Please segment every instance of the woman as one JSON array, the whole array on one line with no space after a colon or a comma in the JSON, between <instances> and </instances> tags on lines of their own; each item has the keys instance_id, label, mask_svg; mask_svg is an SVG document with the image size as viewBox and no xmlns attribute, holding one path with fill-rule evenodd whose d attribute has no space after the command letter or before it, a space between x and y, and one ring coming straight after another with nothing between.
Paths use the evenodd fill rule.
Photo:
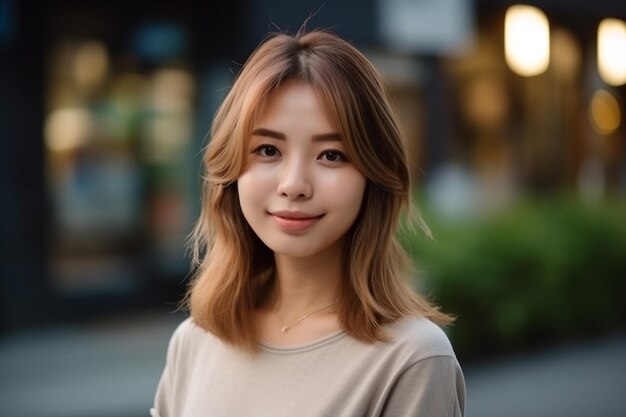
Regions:
<instances>
[{"instance_id":1,"label":"woman","mask_svg":"<svg viewBox=\"0 0 626 417\"><path fill-rule=\"evenodd\" d=\"M321 31L294 35L278 34L263 42L247 61L216 116L205 156L203 211L192 236L197 272L186 300L192 316L180 325L170 341L166 365L151 413L153 417L224 416L462 416L464 409L464 380L447 337L436 324L448 324L451 319L409 288L406 256L395 237L402 209L410 213L410 181L405 149L380 76L361 53L337 36Z\"/></svg>"}]
</instances>

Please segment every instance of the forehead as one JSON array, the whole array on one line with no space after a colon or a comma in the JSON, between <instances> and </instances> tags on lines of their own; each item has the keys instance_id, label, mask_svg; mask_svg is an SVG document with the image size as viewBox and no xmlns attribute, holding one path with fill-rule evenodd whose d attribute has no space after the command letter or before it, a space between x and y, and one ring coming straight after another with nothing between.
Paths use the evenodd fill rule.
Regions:
<instances>
[{"instance_id":1,"label":"forehead","mask_svg":"<svg viewBox=\"0 0 626 417\"><path fill-rule=\"evenodd\" d=\"M333 124L329 118L330 112L318 91L309 83L293 80L284 83L270 93L261 105L253 123L253 128L263 127L267 124L282 126L286 128L312 128L317 125L317 130L334 131Z\"/></svg>"}]
</instances>

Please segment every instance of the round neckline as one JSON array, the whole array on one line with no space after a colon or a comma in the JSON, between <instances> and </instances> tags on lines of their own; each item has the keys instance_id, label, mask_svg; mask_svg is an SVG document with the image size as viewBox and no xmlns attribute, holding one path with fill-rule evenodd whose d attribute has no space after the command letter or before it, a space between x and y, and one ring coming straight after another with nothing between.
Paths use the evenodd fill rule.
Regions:
<instances>
[{"instance_id":1,"label":"round neckline","mask_svg":"<svg viewBox=\"0 0 626 417\"><path fill-rule=\"evenodd\" d=\"M269 342L265 340L260 340L258 343L263 350L271 353L284 354L290 354L304 352L321 347L340 339L346 335L345 330L339 329L320 338L307 342L291 345L282 345Z\"/></svg>"}]
</instances>

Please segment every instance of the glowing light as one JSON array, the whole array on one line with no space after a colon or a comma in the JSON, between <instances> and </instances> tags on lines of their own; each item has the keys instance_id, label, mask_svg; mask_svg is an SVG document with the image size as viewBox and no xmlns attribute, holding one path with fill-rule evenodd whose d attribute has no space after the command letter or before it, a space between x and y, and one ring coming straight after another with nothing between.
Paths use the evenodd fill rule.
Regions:
<instances>
[{"instance_id":1,"label":"glowing light","mask_svg":"<svg viewBox=\"0 0 626 417\"><path fill-rule=\"evenodd\" d=\"M146 158L157 163L162 163L182 158L189 141L192 137L193 119L193 113L192 98L195 88L194 78L188 71L180 69L163 69L158 71L153 75L149 95L149 102L153 112L152 118L144 123L144 134L142 150Z\"/></svg>"},{"instance_id":2,"label":"glowing light","mask_svg":"<svg viewBox=\"0 0 626 417\"><path fill-rule=\"evenodd\" d=\"M508 9L505 16L505 54L506 62L513 71L522 76L534 76L542 73L548 68L550 51L550 35L548 19L542 11L532 6L516 5Z\"/></svg>"},{"instance_id":3,"label":"glowing light","mask_svg":"<svg viewBox=\"0 0 626 417\"><path fill-rule=\"evenodd\" d=\"M76 53L73 70L75 80L78 86L87 90L95 88L103 83L107 75L109 66L109 61L107 51L104 45L100 42L92 41L81 45Z\"/></svg>"},{"instance_id":4,"label":"glowing light","mask_svg":"<svg viewBox=\"0 0 626 417\"><path fill-rule=\"evenodd\" d=\"M619 104L615 97L609 92L605 90L599 90L594 93L589 108L589 116L592 126L597 133L606 135L614 132L621 125L621 113Z\"/></svg>"},{"instance_id":5,"label":"glowing light","mask_svg":"<svg viewBox=\"0 0 626 417\"><path fill-rule=\"evenodd\" d=\"M561 28L555 28L551 33L551 50L550 65L552 70L556 76L563 80L572 82L576 80L581 68L582 55L580 47L575 37L568 30Z\"/></svg>"},{"instance_id":6,"label":"glowing light","mask_svg":"<svg viewBox=\"0 0 626 417\"><path fill-rule=\"evenodd\" d=\"M45 138L48 149L52 151L65 151L74 149L86 143L88 139L92 126L91 116L88 110L81 108L67 108L57 110L50 114L47 119L45 125Z\"/></svg>"},{"instance_id":7,"label":"glowing light","mask_svg":"<svg viewBox=\"0 0 626 417\"><path fill-rule=\"evenodd\" d=\"M193 77L188 71L179 69L163 69L156 72L153 77L152 81L151 104L158 109L167 111L172 110L174 111L182 109L188 109L191 105L191 99L193 95L195 86Z\"/></svg>"},{"instance_id":8,"label":"glowing light","mask_svg":"<svg viewBox=\"0 0 626 417\"><path fill-rule=\"evenodd\" d=\"M601 21L598 30L598 69L601 77L608 85L618 86L626 83L626 23L618 19L605 19Z\"/></svg>"}]
</instances>

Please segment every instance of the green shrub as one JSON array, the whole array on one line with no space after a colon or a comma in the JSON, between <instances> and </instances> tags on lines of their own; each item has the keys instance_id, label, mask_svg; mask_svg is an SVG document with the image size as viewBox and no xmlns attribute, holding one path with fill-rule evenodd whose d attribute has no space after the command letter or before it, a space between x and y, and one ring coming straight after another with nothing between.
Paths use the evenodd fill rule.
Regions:
<instances>
[{"instance_id":1,"label":"green shrub","mask_svg":"<svg viewBox=\"0 0 626 417\"><path fill-rule=\"evenodd\" d=\"M426 211L425 216L433 231L436 240L428 240L420 236L405 234L401 236L416 265L416 285L430 294L444 310L458 316L457 322L448 330L460 356L468 358L531 347L551 341L581 337L626 327L626 204L615 202L592 206L576 202L560 201L528 203L489 219L447 223Z\"/></svg>"}]
</instances>

